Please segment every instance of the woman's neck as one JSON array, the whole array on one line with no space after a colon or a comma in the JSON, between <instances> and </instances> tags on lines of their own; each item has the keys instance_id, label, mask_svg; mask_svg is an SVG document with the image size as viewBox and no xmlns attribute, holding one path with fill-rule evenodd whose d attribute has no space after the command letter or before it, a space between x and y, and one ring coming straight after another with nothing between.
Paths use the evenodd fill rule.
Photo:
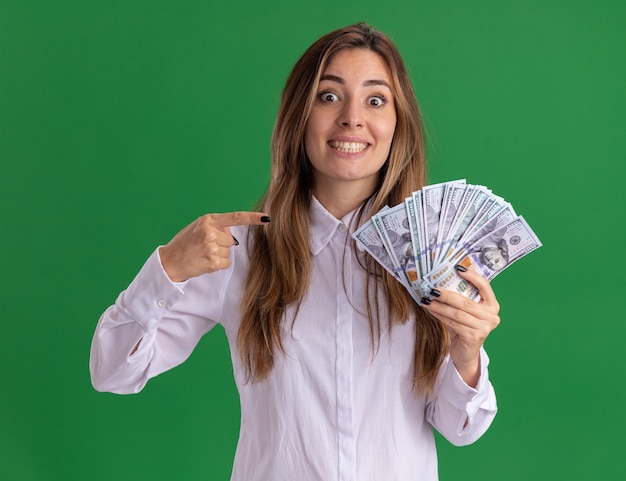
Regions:
<instances>
[{"instance_id":1,"label":"woman's neck","mask_svg":"<svg viewBox=\"0 0 626 481\"><path fill-rule=\"evenodd\" d=\"M336 184L332 185L324 184L326 185L314 185L313 190L313 194L326 210L336 218L341 219L361 205L373 192L372 188L364 189L360 187L343 184L339 185Z\"/></svg>"}]
</instances>

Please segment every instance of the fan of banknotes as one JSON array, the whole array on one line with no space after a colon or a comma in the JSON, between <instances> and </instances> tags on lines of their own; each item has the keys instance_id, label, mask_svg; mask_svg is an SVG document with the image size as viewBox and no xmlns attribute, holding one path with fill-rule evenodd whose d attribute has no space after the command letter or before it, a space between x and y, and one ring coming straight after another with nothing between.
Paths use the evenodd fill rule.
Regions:
<instances>
[{"instance_id":1,"label":"fan of banknotes","mask_svg":"<svg viewBox=\"0 0 626 481\"><path fill-rule=\"evenodd\" d=\"M383 208L353 234L359 248L367 252L399 281L403 284L418 304L429 303L431 290L444 288L456 291L476 301L481 300L477 289L458 275L457 265L474 269L490 281L503 270L514 262L542 245L523 217L517 215L511 205L484 186L467 184L464 179L427 186L415 192L400 205Z\"/></svg>"}]
</instances>

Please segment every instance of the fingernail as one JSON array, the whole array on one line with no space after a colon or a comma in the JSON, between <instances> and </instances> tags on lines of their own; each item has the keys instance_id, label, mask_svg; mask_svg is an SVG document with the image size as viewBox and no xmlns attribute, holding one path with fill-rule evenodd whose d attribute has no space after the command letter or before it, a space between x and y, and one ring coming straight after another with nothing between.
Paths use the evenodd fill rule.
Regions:
<instances>
[{"instance_id":1,"label":"fingernail","mask_svg":"<svg viewBox=\"0 0 626 481\"><path fill-rule=\"evenodd\" d=\"M429 298L425 297L424 296L421 300L422 303L426 305L427 305L431 304L431 300Z\"/></svg>"},{"instance_id":2,"label":"fingernail","mask_svg":"<svg viewBox=\"0 0 626 481\"><path fill-rule=\"evenodd\" d=\"M236 243L233 245L237 246L239 245L239 241L234 237L235 236L231 234L232 237L234 242Z\"/></svg>"},{"instance_id":3,"label":"fingernail","mask_svg":"<svg viewBox=\"0 0 626 481\"><path fill-rule=\"evenodd\" d=\"M270 220L270 216L265 216L267 215L260 217L260 221L264 223L269 223L271 219Z\"/></svg>"},{"instance_id":4,"label":"fingernail","mask_svg":"<svg viewBox=\"0 0 626 481\"><path fill-rule=\"evenodd\" d=\"M456 266L456 269L460 272L466 272L467 270L467 268L459 264L459 265Z\"/></svg>"},{"instance_id":5,"label":"fingernail","mask_svg":"<svg viewBox=\"0 0 626 481\"><path fill-rule=\"evenodd\" d=\"M441 293L439 290L435 289L431 289L430 294L435 297L440 297Z\"/></svg>"}]
</instances>

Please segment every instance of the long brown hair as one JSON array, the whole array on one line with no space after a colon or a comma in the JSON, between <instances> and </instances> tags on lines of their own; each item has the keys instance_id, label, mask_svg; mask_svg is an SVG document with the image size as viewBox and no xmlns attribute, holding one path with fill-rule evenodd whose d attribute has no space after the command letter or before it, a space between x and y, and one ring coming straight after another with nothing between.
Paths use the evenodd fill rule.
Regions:
<instances>
[{"instance_id":1,"label":"long brown hair","mask_svg":"<svg viewBox=\"0 0 626 481\"><path fill-rule=\"evenodd\" d=\"M362 206L357 217L358 223L387 205L398 205L414 190L421 188L426 183L426 176L422 121L413 88L403 61L396 47L388 37L362 22L327 34L314 43L296 63L286 82L272 137L272 172L270 184L259 205L259 210L270 213L272 220L270 225L250 228L250 255L255 267L248 272L246 289L242 302L242 318L238 334L238 348L248 380L259 381L270 375L276 353L284 354L280 326L289 305L299 306L308 285L311 266L309 246L309 209L312 193L311 169L304 147L304 135L307 121L316 96L321 75L336 53L345 49L366 49L376 53L387 62L391 76L397 120L394 137L388 159L381 170L378 188ZM387 328L391 330L393 323L405 323L413 309L416 319L416 340L413 385L416 391L429 391L433 388L438 369L448 349L449 339L445 326L416 304L398 281L381 268L371 257L366 256L361 263L368 273L366 291L368 300L367 311L374 348L378 345L381 329L381 319L384 315L388 320ZM382 307L378 302L380 288L386 301Z\"/></svg>"}]
</instances>

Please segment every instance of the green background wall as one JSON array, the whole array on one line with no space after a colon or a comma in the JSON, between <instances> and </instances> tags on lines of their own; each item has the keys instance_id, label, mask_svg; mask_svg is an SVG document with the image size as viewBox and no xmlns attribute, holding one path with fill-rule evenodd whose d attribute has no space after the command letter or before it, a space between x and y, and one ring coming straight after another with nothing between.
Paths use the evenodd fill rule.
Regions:
<instances>
[{"instance_id":1,"label":"green background wall","mask_svg":"<svg viewBox=\"0 0 626 481\"><path fill-rule=\"evenodd\" d=\"M205 338L186 364L151 381L141 394L126 397L94 392L88 374L89 345L98 316L130 281L152 250L200 214L252 208L269 179L269 139L282 85L293 62L313 40L332 29L364 19L392 36L407 61L428 126L431 183L463 177L506 197L533 227L545 245L493 281L502 306L502 324L486 342L500 411L490 431L472 447L454 448L439 439L441 480L618 480L626 473L626 398L624 273L626 124L626 3L621 0L436 1L324 0L304 3L282 0L276 2L0 0L0 480L228 480L238 431L239 411L224 334L219 328Z\"/></svg>"}]
</instances>

